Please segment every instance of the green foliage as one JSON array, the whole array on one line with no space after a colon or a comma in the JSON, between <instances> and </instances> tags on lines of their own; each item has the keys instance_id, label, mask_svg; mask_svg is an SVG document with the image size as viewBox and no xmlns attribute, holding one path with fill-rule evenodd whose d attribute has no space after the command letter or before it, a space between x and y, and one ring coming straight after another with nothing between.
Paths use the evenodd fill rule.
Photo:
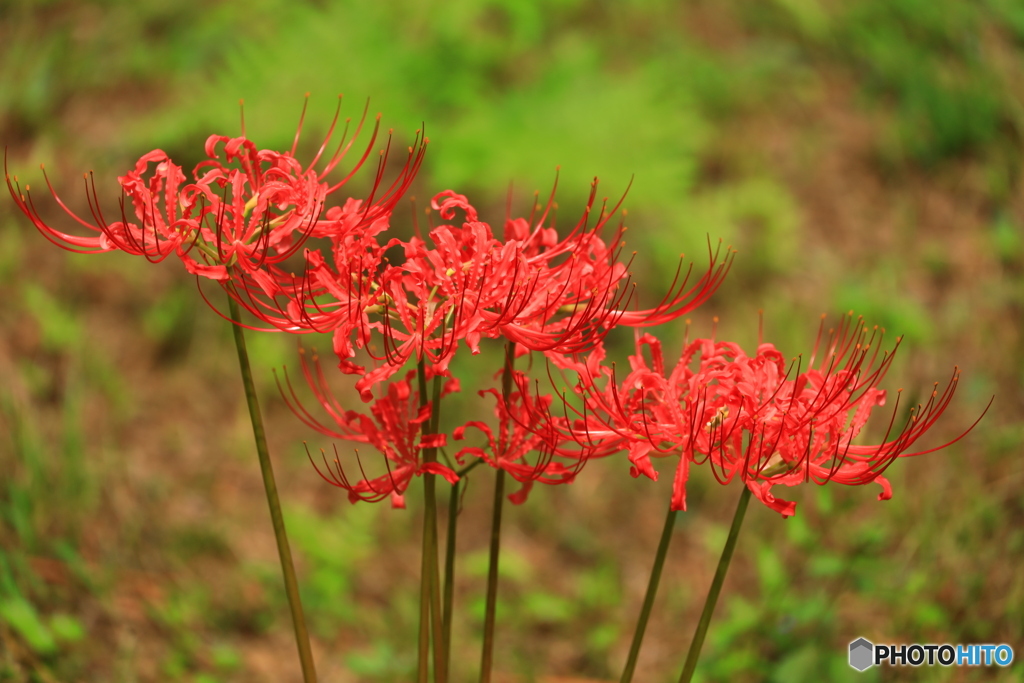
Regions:
<instances>
[{"instance_id":1,"label":"green foliage","mask_svg":"<svg viewBox=\"0 0 1024 683\"><path fill-rule=\"evenodd\" d=\"M696 232L698 226L713 242L719 240L739 251L736 264L737 276L726 282L725 287L749 287L751 283L763 283L767 278L784 274L791 269L797 255L800 243L798 211L795 200L787 188L768 177L758 177L699 192L692 198L687 213L686 224L688 231ZM662 261L662 271L676 266L668 261L674 254L666 248L658 251ZM697 263L702 261L695 249L692 255Z\"/></svg>"},{"instance_id":2,"label":"green foliage","mask_svg":"<svg viewBox=\"0 0 1024 683\"><path fill-rule=\"evenodd\" d=\"M528 559L513 549L507 547L502 549L501 560L499 567L499 577L515 583L528 583L533 575L534 569ZM489 550L481 549L466 556L464 560L465 571L468 575L478 577L487 577L489 562Z\"/></svg>"},{"instance_id":3,"label":"green foliage","mask_svg":"<svg viewBox=\"0 0 1024 683\"><path fill-rule=\"evenodd\" d=\"M71 643L81 641L85 636L85 628L78 619L70 615L64 614L54 614L50 620L49 627L57 641L62 641Z\"/></svg>"},{"instance_id":4,"label":"green foliage","mask_svg":"<svg viewBox=\"0 0 1024 683\"><path fill-rule=\"evenodd\" d=\"M64 350L82 337L82 331L74 314L37 283L29 282L23 286L23 305L26 311L36 322L39 326L44 348L55 351Z\"/></svg>"},{"instance_id":5,"label":"green foliage","mask_svg":"<svg viewBox=\"0 0 1024 683\"><path fill-rule=\"evenodd\" d=\"M169 545L174 555L186 561L201 557L231 557L230 545L223 531L206 524L181 526L171 531Z\"/></svg>"},{"instance_id":6,"label":"green foliage","mask_svg":"<svg viewBox=\"0 0 1024 683\"><path fill-rule=\"evenodd\" d=\"M167 359L181 359L187 355L193 336L197 306L200 305L194 286L190 284L173 288L162 297L160 301L146 308L142 320L142 329L149 338L157 342L160 356Z\"/></svg>"},{"instance_id":7,"label":"green foliage","mask_svg":"<svg viewBox=\"0 0 1024 683\"><path fill-rule=\"evenodd\" d=\"M832 20L819 0L773 0L774 3L790 17L800 34L816 39L823 39L831 28Z\"/></svg>"},{"instance_id":8,"label":"green foliage","mask_svg":"<svg viewBox=\"0 0 1024 683\"><path fill-rule=\"evenodd\" d=\"M174 590L166 600L151 607L152 617L161 627L164 634L165 649L160 666L162 675L171 680L201 680L214 681L223 680L242 666L242 657L238 650L230 643L210 638L208 629L217 626L223 615L218 613L224 608L220 603L221 597L210 593L203 585L193 585Z\"/></svg>"},{"instance_id":9,"label":"green foliage","mask_svg":"<svg viewBox=\"0 0 1024 683\"><path fill-rule=\"evenodd\" d=\"M880 96L894 97L899 115L897 131L906 154L913 159L930 162L952 155L981 148L993 143L1009 112L996 74L983 61L979 32L985 15L967 4L956 2L924 2L920 0L901 0L897 2L865 2L854 5L843 18L837 43L850 46L847 57L855 68L864 69L868 77L865 84Z\"/></svg>"},{"instance_id":10,"label":"green foliage","mask_svg":"<svg viewBox=\"0 0 1024 683\"><path fill-rule=\"evenodd\" d=\"M5 112L0 122L28 134L57 134L51 113L64 107L84 91L106 93L108 102L124 102L136 97L155 97L163 88L186 88L190 80L242 44L267 37L271 28L260 18L261 12L274 11L279 22L286 20L289 4L274 0L254 3L240 13L228 3L201 4L193 1L174 6L154 0L131 3L130 7L120 2L67 3L59 0L43 3L19 2L5 9L0 56L0 111Z\"/></svg>"},{"instance_id":11,"label":"green foliage","mask_svg":"<svg viewBox=\"0 0 1024 683\"><path fill-rule=\"evenodd\" d=\"M903 291L900 296L893 296L894 292L900 292L899 271L895 268L882 266L870 275L856 280L841 281L833 296L835 310L854 311L855 315L864 317L865 323L878 326L887 332L887 337L894 341L896 336L904 336L906 341L918 345L926 345L935 333L934 316L909 292Z\"/></svg>"},{"instance_id":12,"label":"green foliage","mask_svg":"<svg viewBox=\"0 0 1024 683\"><path fill-rule=\"evenodd\" d=\"M234 671L240 668L242 664L242 658L238 650L226 643L214 644L210 651L210 658L213 665L216 669L226 672Z\"/></svg>"},{"instance_id":13,"label":"green foliage","mask_svg":"<svg viewBox=\"0 0 1024 683\"><path fill-rule=\"evenodd\" d=\"M996 216L991 226L990 238L995 252L1003 264L1014 267L1024 267L1024 228L1008 213L1003 212Z\"/></svg>"},{"instance_id":14,"label":"green foliage","mask_svg":"<svg viewBox=\"0 0 1024 683\"><path fill-rule=\"evenodd\" d=\"M51 630L45 625L33 606L22 598L10 598L0 602L0 618L9 625L22 637L32 650L42 655L50 655L56 652L58 648L56 640Z\"/></svg>"},{"instance_id":15,"label":"green foliage","mask_svg":"<svg viewBox=\"0 0 1024 683\"><path fill-rule=\"evenodd\" d=\"M322 516L307 508L297 507L289 510L287 516L289 535L294 546L308 558L310 569L301 579L300 589L304 604L318 606L309 616L313 629L325 637L330 637L343 625L357 622L365 614L360 606L356 589L359 573L364 567L364 561L375 549L375 531L382 508L374 505L360 504L345 507L342 515Z\"/></svg>"},{"instance_id":16,"label":"green foliage","mask_svg":"<svg viewBox=\"0 0 1024 683\"><path fill-rule=\"evenodd\" d=\"M25 549L38 550L51 545L50 534L56 531L75 534L82 521L74 513L74 506L80 506L79 511L88 510L93 502L96 485L95 476L81 456L81 429L78 403L72 391L65 406L57 449L48 449L49 436L37 423L34 416L9 395L0 394L0 417L8 426L9 442L4 452L8 475L0 488L0 520L9 526ZM60 462L57 457L67 459Z\"/></svg>"},{"instance_id":17,"label":"green foliage","mask_svg":"<svg viewBox=\"0 0 1024 683\"><path fill-rule=\"evenodd\" d=\"M807 0L776 0L772 3L742 3L747 22L778 39L792 41L813 58L825 56L854 74L865 101L873 108L885 112L888 131L879 148L883 157L894 163L912 162L927 166L966 154L1002 157L997 148L1020 138L1020 108L1007 85L1012 77L998 54L1005 49L1019 56L1021 17L1019 4L998 0L991 2L965 3L954 0L866 0L838 4Z\"/></svg>"},{"instance_id":18,"label":"green foliage","mask_svg":"<svg viewBox=\"0 0 1024 683\"><path fill-rule=\"evenodd\" d=\"M3 227L5 247L0 253L0 281L7 281L13 279L17 276L17 270L21 264L24 252L24 238L21 231L9 224Z\"/></svg>"},{"instance_id":19,"label":"green foliage","mask_svg":"<svg viewBox=\"0 0 1024 683\"><path fill-rule=\"evenodd\" d=\"M16 633L35 654L45 657L51 657L84 638L85 630L81 622L74 616L62 613L53 614L48 619L40 614L36 606L14 591L9 583L0 593L0 624L6 624ZM6 574L6 568L0 568Z\"/></svg>"},{"instance_id":20,"label":"green foliage","mask_svg":"<svg viewBox=\"0 0 1024 683\"><path fill-rule=\"evenodd\" d=\"M346 667L350 672L363 680L378 681L382 682L408 678L414 674L415 663L407 650L396 651L393 645L383 642L377 642L373 647L365 650L349 652L344 658Z\"/></svg>"},{"instance_id":21,"label":"green foliage","mask_svg":"<svg viewBox=\"0 0 1024 683\"><path fill-rule=\"evenodd\" d=\"M299 348L299 342L305 347L312 345L311 350L316 351L322 350L314 345L318 341L326 346L322 351L329 351L329 340L312 340L307 338L297 341L294 336L282 333L278 334L268 333L246 333L246 343L257 388L263 396L279 397L278 380L285 386L285 370L289 370L292 380L303 386L305 381L301 379ZM332 363L328 358L326 364Z\"/></svg>"},{"instance_id":22,"label":"green foliage","mask_svg":"<svg viewBox=\"0 0 1024 683\"><path fill-rule=\"evenodd\" d=\"M630 200L666 207L690 185L697 151L709 129L700 112L703 92L711 100L724 72L722 66L685 44L663 39L640 55L615 50L623 37L614 20L650 25L656 18L636 10L593 8L571 3L542 14L536 5L499 2L466 2L441 14L409 1L297 9L294 22L284 21L274 43L249 43L227 54L227 63L213 81L192 90L184 107L200 116L182 117L174 110L136 135L150 139L154 134L185 139L184 124L231 132L238 129L234 107L224 105L226 91L245 99L250 113L248 127L263 146L288 145L304 89L313 93L309 128L320 130L339 88L355 98L345 106L345 115L357 117L364 95L372 98L371 111L385 111L385 127L396 126L401 140L427 120L427 133L438 140L427 159L436 186L479 191L478 178L491 178L485 188L515 180L528 191L551 184L556 166L563 166L562 187L576 202L584 197L593 175L600 176L609 195L620 195L634 174L638 180ZM585 33L587 25L602 25L610 34ZM297 81L304 85L287 97ZM343 44L346 58L337 58Z\"/></svg>"}]
</instances>

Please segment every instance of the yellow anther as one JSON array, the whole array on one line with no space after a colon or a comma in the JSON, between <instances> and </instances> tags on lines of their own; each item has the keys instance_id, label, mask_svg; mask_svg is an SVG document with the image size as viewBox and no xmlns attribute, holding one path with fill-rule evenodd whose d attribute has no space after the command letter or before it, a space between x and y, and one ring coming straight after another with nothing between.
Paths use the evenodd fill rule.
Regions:
<instances>
[{"instance_id":1,"label":"yellow anther","mask_svg":"<svg viewBox=\"0 0 1024 683\"><path fill-rule=\"evenodd\" d=\"M248 215L255 207L258 203L259 199L259 194L257 193L251 198L246 203L243 210L243 215Z\"/></svg>"},{"instance_id":2,"label":"yellow anther","mask_svg":"<svg viewBox=\"0 0 1024 683\"><path fill-rule=\"evenodd\" d=\"M729 414L728 407L722 406L717 410L715 415L706 423L705 428L710 431L722 425Z\"/></svg>"},{"instance_id":3,"label":"yellow anther","mask_svg":"<svg viewBox=\"0 0 1024 683\"><path fill-rule=\"evenodd\" d=\"M791 465L783 459L779 453L774 453L769 459L765 467L761 470L760 477L767 478L786 473L794 469L796 465Z\"/></svg>"}]
</instances>

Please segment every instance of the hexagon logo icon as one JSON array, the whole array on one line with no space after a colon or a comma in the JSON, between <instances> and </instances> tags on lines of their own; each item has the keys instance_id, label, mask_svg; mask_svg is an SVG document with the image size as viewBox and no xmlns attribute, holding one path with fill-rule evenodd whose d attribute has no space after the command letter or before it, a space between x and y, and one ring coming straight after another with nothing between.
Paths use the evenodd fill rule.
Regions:
<instances>
[{"instance_id":1,"label":"hexagon logo icon","mask_svg":"<svg viewBox=\"0 0 1024 683\"><path fill-rule=\"evenodd\" d=\"M873 665L873 644L869 641L863 638L859 638L849 644L849 665L855 669L862 672Z\"/></svg>"}]
</instances>

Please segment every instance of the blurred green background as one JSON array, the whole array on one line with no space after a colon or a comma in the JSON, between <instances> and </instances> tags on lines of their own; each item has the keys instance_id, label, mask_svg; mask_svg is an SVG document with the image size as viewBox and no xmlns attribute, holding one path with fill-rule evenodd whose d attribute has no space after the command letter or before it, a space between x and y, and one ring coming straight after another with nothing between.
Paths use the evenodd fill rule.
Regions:
<instances>
[{"instance_id":1,"label":"blurred green background","mask_svg":"<svg viewBox=\"0 0 1024 683\"><path fill-rule=\"evenodd\" d=\"M879 504L876 488L813 487L792 491L799 513L787 521L759 506L751 510L698 674L702 681L1021 681L1020 663L1007 670L889 669L856 674L846 664L846 644L861 635L875 642L1007 642L1024 657L1024 469L1021 465L1024 397L1024 206L1020 163L1024 118L1024 5L1014 0L789 0L619 1L286 2L5 0L0 6L0 142L19 181L41 187L40 162L71 207L87 212L79 178L93 168L114 207L116 177L152 148L164 148L186 169L200 159L206 135L239 133L238 99L245 99L247 134L263 148L290 147L305 92L312 93L305 137L311 150L343 92L343 116L359 117L367 97L401 149L421 126L432 142L414 193L420 206L448 186L469 195L493 225L500 226L510 182L517 211L527 212L534 190L547 194L559 170L560 221L574 223L595 175L613 202L624 193L637 279L652 299L669 282L681 251L697 259L720 238L740 251L726 285L693 319L700 336L719 315L719 336L755 344L758 309L765 311L766 336L791 356L810 349L820 313L855 311L906 340L886 386L922 395L958 363L964 380L932 443L957 436L995 393L993 408L970 437L945 451L899 463L890 470L895 498ZM51 247L6 200L0 203L0 663L0 681L291 681L299 678L229 333L175 263L155 267L123 255L77 256ZM507 511L498 662L504 680L617 680L640 603L671 483L630 480L624 463L592 463L574 486L534 491L527 505ZM301 440L321 446L279 400L270 370L295 361L294 339L250 337L323 681L407 681L412 669L418 547L415 493L406 512L348 503L308 465ZM737 492L695 470L636 680L675 681L722 544ZM470 484L460 545L456 666L465 681L476 671L486 563L487 473ZM37 207L56 222L62 212L38 190ZM677 346L679 326L661 332Z\"/></svg>"}]
</instances>

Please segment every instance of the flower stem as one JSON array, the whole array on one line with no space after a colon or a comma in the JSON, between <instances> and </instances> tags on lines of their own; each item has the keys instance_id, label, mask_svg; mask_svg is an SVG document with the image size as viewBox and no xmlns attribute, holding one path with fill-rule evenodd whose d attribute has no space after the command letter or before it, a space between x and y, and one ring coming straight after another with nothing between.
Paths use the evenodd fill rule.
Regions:
<instances>
[{"instance_id":1,"label":"flower stem","mask_svg":"<svg viewBox=\"0 0 1024 683\"><path fill-rule=\"evenodd\" d=\"M750 488L744 485L734 516L728 537L725 545L695 633L678 683L689 683L694 673L703 643L708 630L712 615L729 567L751 494Z\"/></svg>"},{"instance_id":2,"label":"flower stem","mask_svg":"<svg viewBox=\"0 0 1024 683\"><path fill-rule=\"evenodd\" d=\"M428 683L431 646L433 640L433 654L435 683L444 683L447 678L446 662L444 661L441 623L436 512L436 487L435 474L423 473L425 501L421 564L420 620L418 646L418 683ZM423 434L435 433L439 420L439 402L441 390L441 376L434 376L431 416L423 425ZM417 365L420 403L425 406L428 401L425 362L421 359ZM423 454L423 463L436 461L436 448L425 448Z\"/></svg>"},{"instance_id":3,"label":"flower stem","mask_svg":"<svg viewBox=\"0 0 1024 683\"><path fill-rule=\"evenodd\" d=\"M444 575L442 626L442 636L444 645L443 658L447 669L450 669L451 632L454 594L454 568L457 532L457 521L461 502L460 497L464 490L464 477L483 461L478 459L455 473L460 479L451 487L449 497Z\"/></svg>"},{"instance_id":4,"label":"flower stem","mask_svg":"<svg viewBox=\"0 0 1024 683\"><path fill-rule=\"evenodd\" d=\"M505 470L497 467L494 492L490 549L481 665L480 683L490 683L493 660L494 633L500 549L500 538L502 511L504 499L504 488ZM502 399L508 401L512 388L515 353L515 342L508 342L506 346L505 363L502 378Z\"/></svg>"},{"instance_id":5,"label":"flower stem","mask_svg":"<svg viewBox=\"0 0 1024 683\"><path fill-rule=\"evenodd\" d=\"M287 597L289 602L303 676L304 683L316 683L317 678L293 562L280 505L262 419L248 356L243 329L240 324L240 312L237 302L229 295L229 307L237 352L263 480L280 559Z\"/></svg>"},{"instance_id":6,"label":"flower stem","mask_svg":"<svg viewBox=\"0 0 1024 683\"><path fill-rule=\"evenodd\" d=\"M433 633L433 651L435 675L435 683L447 683L448 673L447 642L444 635L443 620L441 608L441 593L440 576L438 563L439 545L437 526L437 507L435 490L433 505L434 510L433 515L434 519L431 528L430 566L431 576L431 621ZM440 419L440 401L443 381L441 376L437 375L433 378L432 399L432 412L430 420L430 434L438 434ZM425 460L429 462L437 462L437 448L433 447L425 450ZM436 475L426 475L433 479L436 487Z\"/></svg>"},{"instance_id":7,"label":"flower stem","mask_svg":"<svg viewBox=\"0 0 1024 683\"><path fill-rule=\"evenodd\" d=\"M444 646L442 655L447 669L450 662L451 626L453 607L454 581L454 563L456 543L457 521L461 487L461 475L460 480L451 486L449 495L444 575L442 626L442 637Z\"/></svg>"},{"instance_id":8,"label":"flower stem","mask_svg":"<svg viewBox=\"0 0 1024 683\"><path fill-rule=\"evenodd\" d=\"M657 591L678 511L672 509L670 504L666 517L651 573L646 593L625 667L619 683L630 683L633 677L641 645Z\"/></svg>"},{"instance_id":9,"label":"flower stem","mask_svg":"<svg viewBox=\"0 0 1024 683\"><path fill-rule=\"evenodd\" d=\"M457 524L462 493L464 489L464 479L470 471L484 461L477 459L467 466L456 472L459 479L451 488L449 496L444 574L442 619L443 659L447 669L450 669L451 634L454 594L454 572L455 554L457 543Z\"/></svg>"},{"instance_id":10,"label":"flower stem","mask_svg":"<svg viewBox=\"0 0 1024 683\"><path fill-rule=\"evenodd\" d=\"M504 469L498 469L496 475L494 494L489 562L483 642L480 683L490 683L493 658L494 633L500 547L500 533L504 492L504 481L505 473Z\"/></svg>"}]
</instances>

